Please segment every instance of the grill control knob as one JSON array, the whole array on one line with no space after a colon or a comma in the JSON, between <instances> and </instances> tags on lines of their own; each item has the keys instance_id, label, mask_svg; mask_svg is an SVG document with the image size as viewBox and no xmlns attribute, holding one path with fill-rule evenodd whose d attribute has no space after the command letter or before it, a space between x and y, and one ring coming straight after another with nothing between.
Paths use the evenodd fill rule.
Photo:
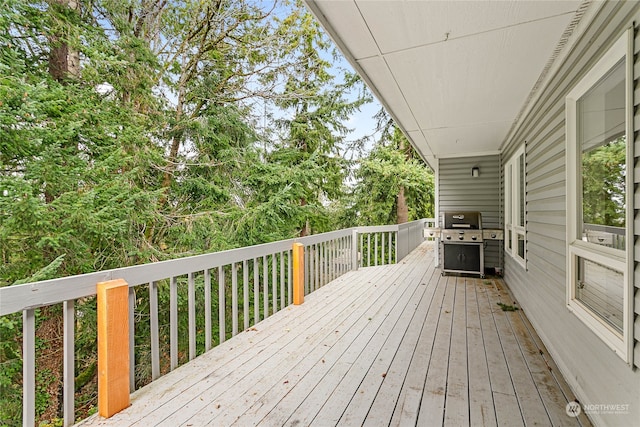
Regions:
<instances>
[{"instance_id":1,"label":"grill control knob","mask_svg":"<svg viewBox=\"0 0 640 427\"><path fill-rule=\"evenodd\" d=\"M494 239L497 237L496 233L491 233L491 238Z\"/></svg>"},{"instance_id":2,"label":"grill control knob","mask_svg":"<svg viewBox=\"0 0 640 427\"><path fill-rule=\"evenodd\" d=\"M464 240L464 235L460 235L459 238L459 240Z\"/></svg>"},{"instance_id":3,"label":"grill control knob","mask_svg":"<svg viewBox=\"0 0 640 427\"><path fill-rule=\"evenodd\" d=\"M451 236L447 235L449 236L446 236L447 241L448 240L451 240Z\"/></svg>"},{"instance_id":4,"label":"grill control knob","mask_svg":"<svg viewBox=\"0 0 640 427\"><path fill-rule=\"evenodd\" d=\"M477 236L472 236L471 239L475 241L476 239L477 241Z\"/></svg>"}]
</instances>

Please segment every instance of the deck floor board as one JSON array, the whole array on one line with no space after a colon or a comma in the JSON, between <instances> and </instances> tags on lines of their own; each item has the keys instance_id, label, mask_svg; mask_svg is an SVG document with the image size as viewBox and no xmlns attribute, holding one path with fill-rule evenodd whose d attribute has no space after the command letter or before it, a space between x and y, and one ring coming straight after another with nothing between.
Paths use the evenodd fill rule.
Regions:
<instances>
[{"instance_id":1,"label":"deck floor board","mask_svg":"<svg viewBox=\"0 0 640 427\"><path fill-rule=\"evenodd\" d=\"M468 289L466 293L467 317L467 361L469 376L469 413L471 425L496 425L495 408L491 388L491 384L484 337L481 323L479 294L483 291L484 282L474 278L473 281L467 284Z\"/></svg>"},{"instance_id":2,"label":"deck floor board","mask_svg":"<svg viewBox=\"0 0 640 427\"><path fill-rule=\"evenodd\" d=\"M586 417L572 418L565 414L566 402L575 399L522 311L503 312L497 303L514 304L513 300L502 280L495 278L481 280L473 277L443 276L433 265L433 248L426 242L396 265L370 267L350 272L307 296L304 305L287 307L201 356L133 393L131 406L108 420L94 416L80 423L84 426L103 425L131 426L274 425L392 425L449 426L472 425L590 425Z\"/></svg>"},{"instance_id":3,"label":"deck floor board","mask_svg":"<svg viewBox=\"0 0 640 427\"><path fill-rule=\"evenodd\" d=\"M446 279L438 277L432 282L435 286L435 292L419 336L418 342L409 365L406 379L400 392L398 401L391 417L391 426L416 425L424 385L429 367L441 310L444 299Z\"/></svg>"}]
</instances>

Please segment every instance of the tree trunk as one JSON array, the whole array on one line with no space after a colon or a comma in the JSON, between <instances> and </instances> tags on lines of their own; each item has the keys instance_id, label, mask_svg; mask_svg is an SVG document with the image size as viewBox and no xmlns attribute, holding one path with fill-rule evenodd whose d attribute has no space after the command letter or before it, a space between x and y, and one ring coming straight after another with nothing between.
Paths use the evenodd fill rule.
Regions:
<instances>
[{"instance_id":1,"label":"tree trunk","mask_svg":"<svg viewBox=\"0 0 640 427\"><path fill-rule=\"evenodd\" d=\"M70 47L65 40L69 35L68 29L64 29L58 33L50 36L49 71L50 75L59 82L62 82L69 78L74 78L79 76L80 67L79 60L79 52ZM50 0L52 4L58 5L79 12L80 8L79 2L75 0Z\"/></svg>"},{"instance_id":2,"label":"tree trunk","mask_svg":"<svg viewBox=\"0 0 640 427\"><path fill-rule=\"evenodd\" d=\"M308 220L306 220L304 225L300 231L299 235L300 237L304 237L310 234L310 225ZM307 203L306 199L302 198L300 201L300 206L305 206Z\"/></svg>"},{"instance_id":3,"label":"tree trunk","mask_svg":"<svg viewBox=\"0 0 640 427\"><path fill-rule=\"evenodd\" d=\"M79 52L71 48L66 41L70 32L67 25L62 23L55 34L49 35L49 54L48 69L51 76L57 81L63 83L71 78L78 78L80 69L79 62ZM79 13L80 7L78 1L74 0L50 0L52 8L68 8ZM45 186L44 196L46 204L52 203L55 198L49 186ZM55 11L50 11L55 21Z\"/></svg>"},{"instance_id":4,"label":"tree trunk","mask_svg":"<svg viewBox=\"0 0 640 427\"><path fill-rule=\"evenodd\" d=\"M179 151L182 141L183 134L182 130L174 128L174 133L171 142L167 165L166 165L163 177L162 186L164 192L160 200L160 206L164 207L168 199L169 192L178 158ZM180 123L183 118L185 93L186 93L185 82L181 80L178 90L178 96L176 108L176 123L175 127L180 127L183 125Z\"/></svg>"},{"instance_id":5,"label":"tree trunk","mask_svg":"<svg viewBox=\"0 0 640 427\"><path fill-rule=\"evenodd\" d=\"M400 188L397 197L397 223L400 224L408 222L408 207L405 195L405 191L404 186L400 186ZM405 146L404 142L405 142L404 136L401 134L399 134L399 148L401 152L404 152Z\"/></svg>"},{"instance_id":6,"label":"tree trunk","mask_svg":"<svg viewBox=\"0 0 640 427\"><path fill-rule=\"evenodd\" d=\"M408 222L408 206L407 204L403 186L401 186L399 192L397 196L397 223L400 224Z\"/></svg>"}]
</instances>

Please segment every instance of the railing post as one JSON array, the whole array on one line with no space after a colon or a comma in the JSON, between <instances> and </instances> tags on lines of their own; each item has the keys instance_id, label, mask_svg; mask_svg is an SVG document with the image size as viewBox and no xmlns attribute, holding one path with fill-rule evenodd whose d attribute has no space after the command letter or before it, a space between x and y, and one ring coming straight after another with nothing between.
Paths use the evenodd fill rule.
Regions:
<instances>
[{"instance_id":1,"label":"railing post","mask_svg":"<svg viewBox=\"0 0 640 427\"><path fill-rule=\"evenodd\" d=\"M36 320L34 309L27 309L23 311L23 426L28 427L35 425L35 391L36 387L35 374L35 356L36 342L35 338Z\"/></svg>"},{"instance_id":2,"label":"railing post","mask_svg":"<svg viewBox=\"0 0 640 427\"><path fill-rule=\"evenodd\" d=\"M129 362L129 322L128 283L122 279L97 283L97 299L98 307L97 311L98 331L98 412L103 417L108 418L130 405Z\"/></svg>"},{"instance_id":3,"label":"railing post","mask_svg":"<svg viewBox=\"0 0 640 427\"><path fill-rule=\"evenodd\" d=\"M398 228L398 242L397 244L399 248L397 256L397 263L403 259L407 255L408 251L407 249L409 244L408 239L408 231L406 227L400 225Z\"/></svg>"},{"instance_id":4,"label":"railing post","mask_svg":"<svg viewBox=\"0 0 640 427\"><path fill-rule=\"evenodd\" d=\"M358 233L357 229L353 229L352 232L351 247L352 245L352 266L351 270L354 271L358 270Z\"/></svg>"},{"instance_id":5,"label":"railing post","mask_svg":"<svg viewBox=\"0 0 640 427\"><path fill-rule=\"evenodd\" d=\"M395 263L398 264L399 264L400 259L399 258L400 235L400 231L399 227L398 227L395 232L396 241L395 244Z\"/></svg>"},{"instance_id":6,"label":"railing post","mask_svg":"<svg viewBox=\"0 0 640 427\"><path fill-rule=\"evenodd\" d=\"M293 256L293 305L301 305L304 301L304 245L300 243L294 243L292 248Z\"/></svg>"},{"instance_id":7,"label":"railing post","mask_svg":"<svg viewBox=\"0 0 640 427\"><path fill-rule=\"evenodd\" d=\"M74 335L75 329L75 308L74 310L75 300L67 300L63 302L63 327L64 329L63 338L63 421L65 427L72 426L75 421L75 385L74 381L75 375L75 355L74 351L75 347Z\"/></svg>"}]
</instances>

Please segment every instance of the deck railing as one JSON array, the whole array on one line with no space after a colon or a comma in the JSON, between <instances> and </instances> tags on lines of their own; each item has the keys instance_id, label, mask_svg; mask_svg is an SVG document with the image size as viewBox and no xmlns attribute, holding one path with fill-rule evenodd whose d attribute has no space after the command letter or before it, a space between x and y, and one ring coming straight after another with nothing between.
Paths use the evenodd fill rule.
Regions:
<instances>
[{"instance_id":1,"label":"deck railing","mask_svg":"<svg viewBox=\"0 0 640 427\"><path fill-rule=\"evenodd\" d=\"M63 322L63 414L65 427L75 422L75 344L76 322L83 315L76 303L96 296L96 283L119 279L127 281L129 293L129 328L130 392L146 384L135 376L142 366L150 366L150 382L161 376L161 348L168 347L169 358L163 371L169 371L255 324L292 303L292 248L294 243L304 244L304 281L305 295L310 293L349 271L362 267L396 263L424 241L423 229L434 220L423 219L400 225L359 227L254 246L184 258L75 276L0 288L0 317L22 312L23 399L22 423L26 426L35 425L36 353L36 310L43 307L62 304ZM179 332L179 296L187 299L188 333ZM135 332L143 323L150 333L150 343L137 342ZM169 301L160 302L159 288L169 292ZM142 357L138 351L142 347L148 349ZM149 302L142 307L137 306L142 299ZM159 320L168 317L168 325Z\"/></svg>"},{"instance_id":2,"label":"deck railing","mask_svg":"<svg viewBox=\"0 0 640 427\"><path fill-rule=\"evenodd\" d=\"M619 227L590 224L585 223L583 226L583 233L584 239L590 242L605 246L606 246L621 250L625 250L625 237L626 229L623 227Z\"/></svg>"}]
</instances>

